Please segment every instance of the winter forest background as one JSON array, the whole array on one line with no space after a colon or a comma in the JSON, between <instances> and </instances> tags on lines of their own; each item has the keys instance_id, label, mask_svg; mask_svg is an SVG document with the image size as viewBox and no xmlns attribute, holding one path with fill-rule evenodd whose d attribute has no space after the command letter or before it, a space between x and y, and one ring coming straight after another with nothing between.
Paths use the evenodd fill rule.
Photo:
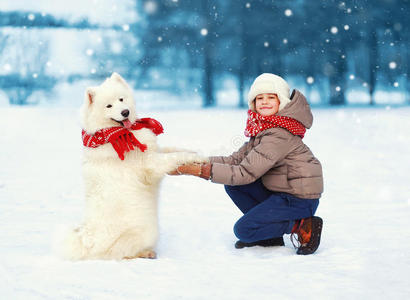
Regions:
<instances>
[{"instance_id":1,"label":"winter forest background","mask_svg":"<svg viewBox=\"0 0 410 300\"><path fill-rule=\"evenodd\" d=\"M0 105L26 105L30 104L77 105L82 101L83 92L86 86L97 84L116 70L132 84L141 103L158 108L175 106L193 108L216 106L244 107L247 90L253 79L262 72L276 73L288 80L291 86L304 92L312 105L409 105L409 79L410 59L409 0L358 0L354 1L260 0L256 1L242 0L113 0L73 1L22 0L16 1L0 0Z\"/></svg>"}]
</instances>

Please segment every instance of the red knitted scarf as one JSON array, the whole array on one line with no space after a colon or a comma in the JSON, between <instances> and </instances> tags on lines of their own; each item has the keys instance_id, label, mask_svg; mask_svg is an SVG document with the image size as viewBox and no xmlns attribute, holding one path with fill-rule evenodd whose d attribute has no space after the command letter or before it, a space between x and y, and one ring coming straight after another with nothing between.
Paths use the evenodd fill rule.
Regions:
<instances>
[{"instance_id":1,"label":"red knitted scarf","mask_svg":"<svg viewBox=\"0 0 410 300\"><path fill-rule=\"evenodd\" d=\"M163 128L161 124L157 120L150 118L143 118L137 120L132 125L129 130L125 128L120 126L116 127L105 128L98 131L93 135L87 134L85 130L82 130L82 138L84 146L94 148L98 147L107 143L111 143L112 146L117 153L120 159L124 161L124 153L135 149L133 147L137 147L143 152L147 149L146 145L139 142L130 130L138 130L144 128L151 129L154 134L158 135L163 133Z\"/></svg>"},{"instance_id":2,"label":"red knitted scarf","mask_svg":"<svg viewBox=\"0 0 410 300\"><path fill-rule=\"evenodd\" d=\"M270 116L263 116L258 113L248 110L248 115L245 132L245 136L250 137L256 136L260 132L270 128L274 128L279 127L283 128L287 130L294 135L297 135L303 138L306 131L306 128L298 121L292 118L284 116L278 116L274 115Z\"/></svg>"}]
</instances>

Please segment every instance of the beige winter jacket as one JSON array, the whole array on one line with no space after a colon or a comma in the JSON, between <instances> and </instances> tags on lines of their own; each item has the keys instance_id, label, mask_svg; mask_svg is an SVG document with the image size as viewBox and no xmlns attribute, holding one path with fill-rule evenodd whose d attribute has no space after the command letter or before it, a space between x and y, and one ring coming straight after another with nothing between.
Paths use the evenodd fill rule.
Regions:
<instances>
[{"instance_id":1,"label":"beige winter jacket","mask_svg":"<svg viewBox=\"0 0 410 300\"><path fill-rule=\"evenodd\" d=\"M295 136L285 129L277 127L268 129L261 132L255 137L251 137L238 151L227 157L219 156L209 158L212 165L211 172L211 180L216 183L221 183L227 185L242 185L251 183L262 177L263 185L269 190L288 193L301 198L313 199L320 198L323 188L323 180L321 164L308 147L304 144L299 136ZM307 129L312 126L313 118L310 107L302 93L294 89L291 97L292 101L283 108L277 115L290 117L300 121Z\"/></svg>"}]
</instances>

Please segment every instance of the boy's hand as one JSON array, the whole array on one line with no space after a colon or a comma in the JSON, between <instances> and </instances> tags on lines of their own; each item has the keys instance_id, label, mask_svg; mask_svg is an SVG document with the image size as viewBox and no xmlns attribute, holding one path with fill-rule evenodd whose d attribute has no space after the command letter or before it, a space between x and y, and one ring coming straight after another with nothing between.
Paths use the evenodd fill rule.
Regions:
<instances>
[{"instance_id":1,"label":"boy's hand","mask_svg":"<svg viewBox=\"0 0 410 300\"><path fill-rule=\"evenodd\" d=\"M208 180L210 178L211 164L207 163L203 164L188 164L179 166L174 170L170 172L168 172L168 175L190 175L200 177Z\"/></svg>"},{"instance_id":2,"label":"boy's hand","mask_svg":"<svg viewBox=\"0 0 410 300\"><path fill-rule=\"evenodd\" d=\"M174 170L167 173L169 175L182 175L178 173L177 169L174 169Z\"/></svg>"},{"instance_id":3,"label":"boy's hand","mask_svg":"<svg viewBox=\"0 0 410 300\"><path fill-rule=\"evenodd\" d=\"M187 164L185 165L181 165L179 166L174 170L168 173L170 175L188 175L199 176L201 172L201 168L200 164Z\"/></svg>"}]
</instances>

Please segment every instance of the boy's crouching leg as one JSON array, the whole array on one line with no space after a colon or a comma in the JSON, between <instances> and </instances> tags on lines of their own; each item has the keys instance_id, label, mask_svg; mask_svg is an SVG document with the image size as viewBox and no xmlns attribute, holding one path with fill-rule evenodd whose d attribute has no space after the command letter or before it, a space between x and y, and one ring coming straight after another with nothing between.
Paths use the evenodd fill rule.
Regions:
<instances>
[{"instance_id":1,"label":"boy's crouching leg","mask_svg":"<svg viewBox=\"0 0 410 300\"><path fill-rule=\"evenodd\" d=\"M253 236L255 230L245 216L241 218L235 223L235 224L233 229L234 233L239 240L244 242L247 243L251 243L256 241Z\"/></svg>"},{"instance_id":2,"label":"boy's crouching leg","mask_svg":"<svg viewBox=\"0 0 410 300\"><path fill-rule=\"evenodd\" d=\"M241 218L237 222L234 227L234 232L236 236L240 239L235 243L235 249L239 249L247 247L260 246L264 247L281 246L285 246L284 242L283 237L269 237L271 238L263 237L259 237L255 234L256 228Z\"/></svg>"}]
</instances>

